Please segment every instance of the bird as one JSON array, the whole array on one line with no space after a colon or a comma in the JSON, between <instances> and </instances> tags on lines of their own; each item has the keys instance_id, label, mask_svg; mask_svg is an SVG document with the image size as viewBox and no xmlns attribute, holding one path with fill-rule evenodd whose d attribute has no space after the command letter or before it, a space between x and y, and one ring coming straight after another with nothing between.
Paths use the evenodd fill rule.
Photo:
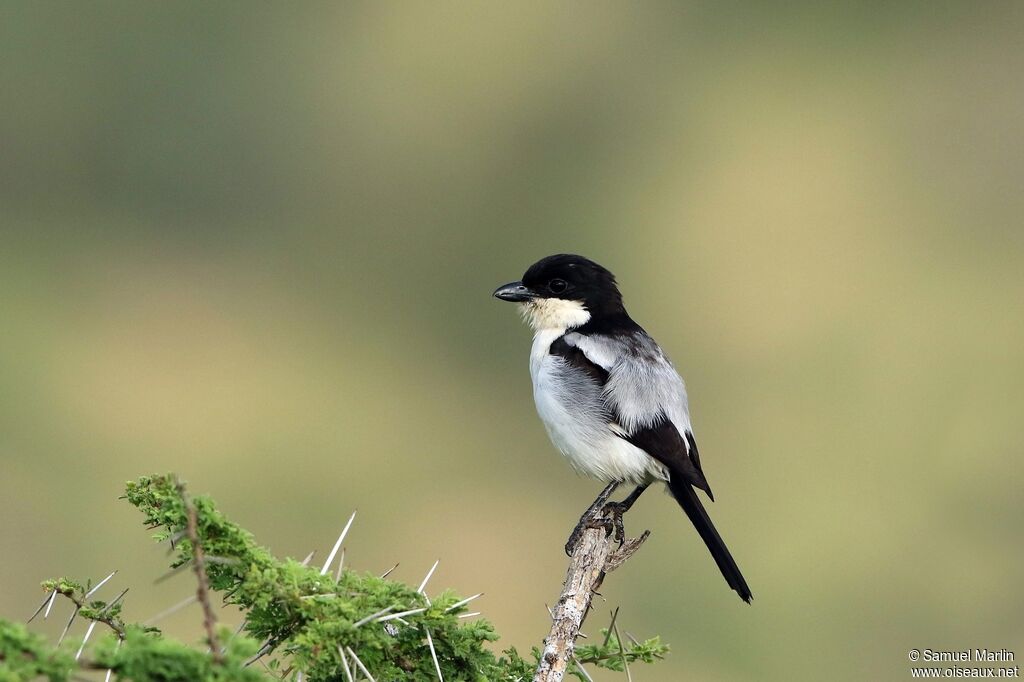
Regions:
<instances>
[{"instance_id":1,"label":"bird","mask_svg":"<svg viewBox=\"0 0 1024 682\"><path fill-rule=\"evenodd\" d=\"M704 473L692 428L685 383L661 347L627 312L615 277L608 269L587 258L573 254L557 254L540 259L528 268L521 279L498 287L492 296L516 304L534 334L529 363L536 409L552 442L578 473L607 483L605 499L622 482L636 486L622 502L609 503L608 508L620 518L652 483L662 481L694 526L730 587L748 604L752 598L750 588L696 493L698 489L714 501L713 493ZM565 550L571 553L572 537Z\"/></svg>"}]
</instances>

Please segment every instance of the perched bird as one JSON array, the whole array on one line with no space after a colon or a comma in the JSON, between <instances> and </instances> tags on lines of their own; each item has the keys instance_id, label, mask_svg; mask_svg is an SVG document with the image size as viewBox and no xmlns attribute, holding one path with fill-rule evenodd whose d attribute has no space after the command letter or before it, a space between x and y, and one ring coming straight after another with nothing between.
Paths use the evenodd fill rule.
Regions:
<instances>
[{"instance_id":1,"label":"perched bird","mask_svg":"<svg viewBox=\"0 0 1024 682\"><path fill-rule=\"evenodd\" d=\"M558 254L540 260L528 269L521 280L498 287L493 296L516 304L535 333L529 362L536 408L553 443L579 473L610 483L608 493L620 482L637 486L624 501L608 505L621 516L653 481L663 481L696 528L731 588L747 603L753 598L744 578L697 495L695 488L714 498L702 468L690 420L685 384L659 345L628 315L613 273L589 259L577 255Z\"/></svg>"}]
</instances>

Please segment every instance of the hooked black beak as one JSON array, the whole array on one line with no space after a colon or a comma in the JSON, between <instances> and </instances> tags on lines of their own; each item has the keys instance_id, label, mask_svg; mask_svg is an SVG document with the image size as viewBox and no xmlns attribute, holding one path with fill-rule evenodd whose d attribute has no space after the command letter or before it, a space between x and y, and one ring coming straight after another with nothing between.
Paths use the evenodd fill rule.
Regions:
<instances>
[{"instance_id":1,"label":"hooked black beak","mask_svg":"<svg viewBox=\"0 0 1024 682\"><path fill-rule=\"evenodd\" d=\"M524 302L536 298L536 293L531 290L520 281L516 281L502 286L495 290L493 294L496 298L506 301L513 302Z\"/></svg>"}]
</instances>

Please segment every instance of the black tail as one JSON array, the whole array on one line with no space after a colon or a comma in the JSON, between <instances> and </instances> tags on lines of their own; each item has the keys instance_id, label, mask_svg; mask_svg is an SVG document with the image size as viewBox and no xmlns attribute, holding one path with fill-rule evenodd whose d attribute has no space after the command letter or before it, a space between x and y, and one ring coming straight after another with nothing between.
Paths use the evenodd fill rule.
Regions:
<instances>
[{"instance_id":1,"label":"black tail","mask_svg":"<svg viewBox=\"0 0 1024 682\"><path fill-rule=\"evenodd\" d=\"M705 543L730 587L735 590L744 601L750 603L752 595L739 569L700 501L694 489L682 476L674 477L678 482L671 480L668 485L674 497L685 512Z\"/></svg>"}]
</instances>

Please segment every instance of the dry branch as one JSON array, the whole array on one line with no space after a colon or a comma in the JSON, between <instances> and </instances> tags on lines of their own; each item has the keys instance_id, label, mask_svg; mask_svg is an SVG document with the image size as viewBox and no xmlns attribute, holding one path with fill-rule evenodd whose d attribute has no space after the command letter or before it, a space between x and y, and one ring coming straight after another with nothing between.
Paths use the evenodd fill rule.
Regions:
<instances>
[{"instance_id":1,"label":"dry branch","mask_svg":"<svg viewBox=\"0 0 1024 682\"><path fill-rule=\"evenodd\" d=\"M571 552L569 565L561 594L552 611L552 624L533 682L561 682L569 665L573 661L575 644L583 622L590 608L593 594L600 586L606 574L622 565L642 545L649 535L647 530L638 538L626 539L616 548L615 513L604 505L614 488L610 484L580 519L583 530Z\"/></svg>"}]
</instances>

